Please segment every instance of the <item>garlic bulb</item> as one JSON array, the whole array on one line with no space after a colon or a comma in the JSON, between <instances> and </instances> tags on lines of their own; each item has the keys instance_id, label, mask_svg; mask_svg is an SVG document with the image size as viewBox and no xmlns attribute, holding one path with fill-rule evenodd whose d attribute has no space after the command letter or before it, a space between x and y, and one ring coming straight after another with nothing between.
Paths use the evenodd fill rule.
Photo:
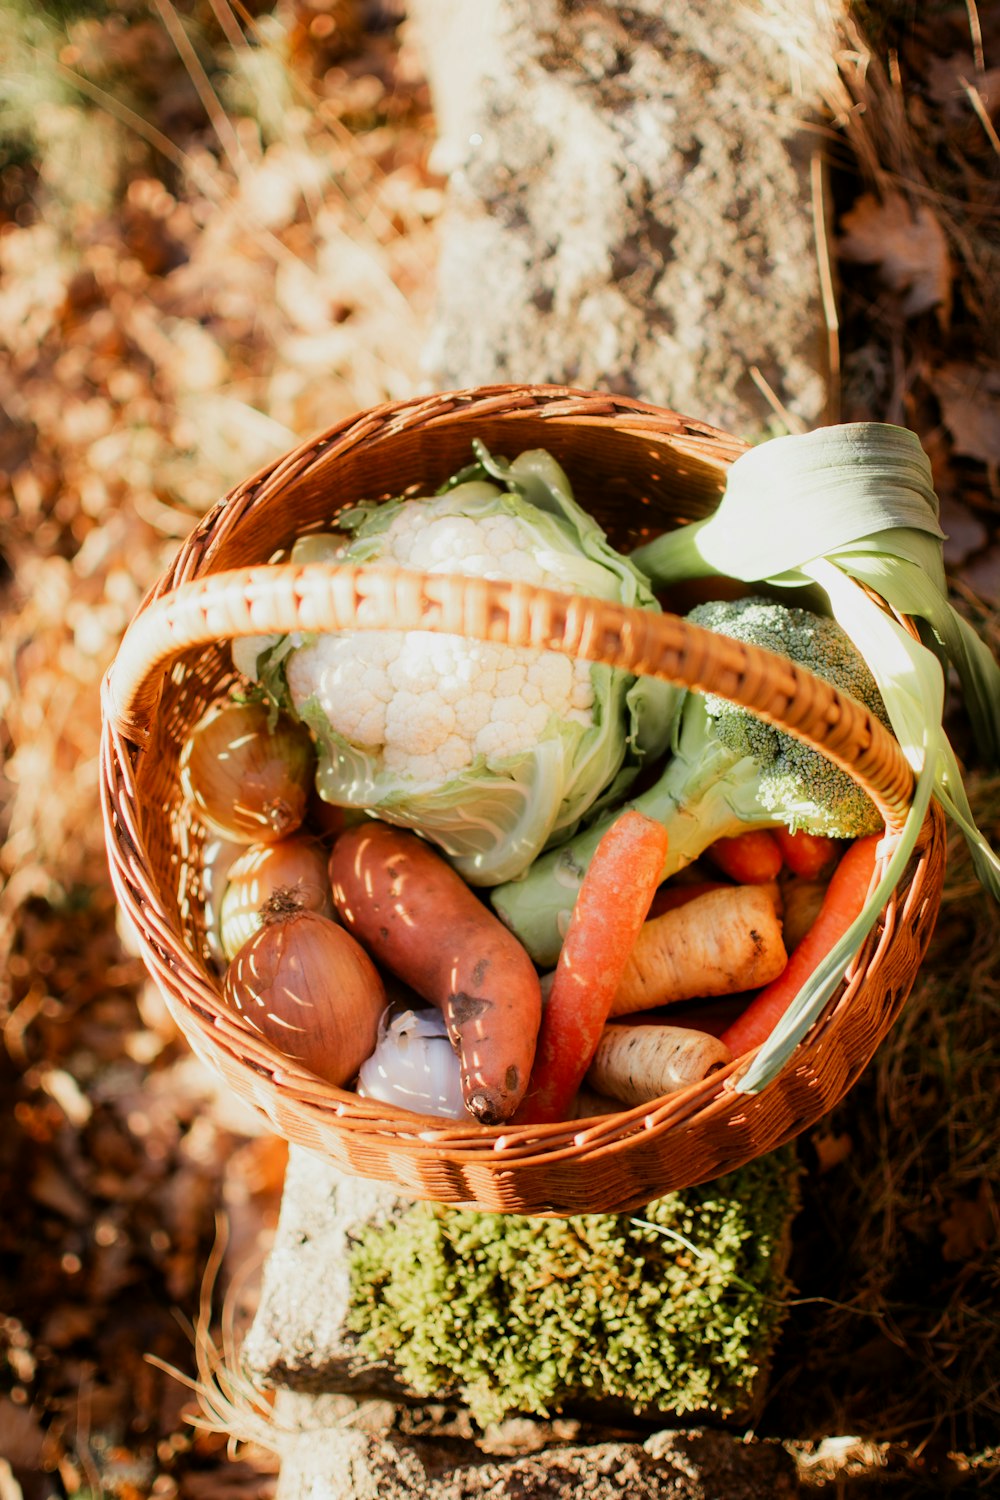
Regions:
<instances>
[{"instance_id":1,"label":"garlic bulb","mask_svg":"<svg viewBox=\"0 0 1000 1500\"><path fill-rule=\"evenodd\" d=\"M306 909L290 910L280 899L263 905L263 926L243 945L227 968L223 988L223 1000L274 1046L328 1082L338 1086L347 1085L376 1046L380 1018L385 1007L385 991L377 969L358 942L332 920Z\"/></svg>"},{"instance_id":2,"label":"garlic bulb","mask_svg":"<svg viewBox=\"0 0 1000 1500\"><path fill-rule=\"evenodd\" d=\"M289 909L300 907L332 918L334 914L327 864L327 855L317 840L297 835L271 844L256 844L244 849L231 865L219 908L219 938L223 954L229 960L262 924L261 907L279 892L283 892Z\"/></svg>"},{"instance_id":3,"label":"garlic bulb","mask_svg":"<svg viewBox=\"0 0 1000 1500\"><path fill-rule=\"evenodd\" d=\"M390 1008L380 1020L378 1043L373 1053L361 1066L357 1089L358 1096L374 1099L422 1114L453 1118L470 1118L463 1102L460 1062L449 1039L443 1017L435 1010L393 1012Z\"/></svg>"},{"instance_id":4,"label":"garlic bulb","mask_svg":"<svg viewBox=\"0 0 1000 1500\"><path fill-rule=\"evenodd\" d=\"M209 713L192 732L183 749L179 769L182 792L197 809L202 821L219 836L244 843L275 841L295 831L303 820L314 775L315 753L308 729L281 713L272 727L269 707L260 702L232 702Z\"/></svg>"}]
</instances>

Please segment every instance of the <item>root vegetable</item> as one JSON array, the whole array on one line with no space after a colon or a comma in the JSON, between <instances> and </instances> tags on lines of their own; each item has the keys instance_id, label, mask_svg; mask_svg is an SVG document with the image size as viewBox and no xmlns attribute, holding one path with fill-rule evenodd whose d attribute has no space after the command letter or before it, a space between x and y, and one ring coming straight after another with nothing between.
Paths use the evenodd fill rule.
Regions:
<instances>
[{"instance_id":1,"label":"root vegetable","mask_svg":"<svg viewBox=\"0 0 1000 1500\"><path fill-rule=\"evenodd\" d=\"M700 1081L732 1059L730 1049L716 1038L698 1031L672 1026L639 1025L629 1026L612 1024L605 1028L585 1080L594 1091L629 1104L642 1104Z\"/></svg>"},{"instance_id":2,"label":"root vegetable","mask_svg":"<svg viewBox=\"0 0 1000 1500\"><path fill-rule=\"evenodd\" d=\"M746 1053L764 1042L815 969L861 912L866 901L875 867L877 849L882 834L873 834L856 840L849 845L832 876L815 922L795 949L781 975L757 994L747 1008L723 1034L722 1039L730 1048L734 1056Z\"/></svg>"},{"instance_id":3,"label":"root vegetable","mask_svg":"<svg viewBox=\"0 0 1000 1500\"><path fill-rule=\"evenodd\" d=\"M779 846L784 863L788 870L805 879L813 878L829 868L841 851L841 843L837 839L811 833L804 829L793 832L783 826L773 829L773 835Z\"/></svg>"},{"instance_id":4,"label":"root vegetable","mask_svg":"<svg viewBox=\"0 0 1000 1500\"><path fill-rule=\"evenodd\" d=\"M729 994L759 988L782 972L788 960L772 890L762 886L730 886L707 892L683 906L643 924L614 996L610 1015L622 1015L688 999Z\"/></svg>"},{"instance_id":5,"label":"root vegetable","mask_svg":"<svg viewBox=\"0 0 1000 1500\"><path fill-rule=\"evenodd\" d=\"M733 836L716 840L704 850L705 857L736 882L748 885L764 883L776 879L782 867L782 853L772 831L768 829L751 829Z\"/></svg>"},{"instance_id":6,"label":"root vegetable","mask_svg":"<svg viewBox=\"0 0 1000 1500\"><path fill-rule=\"evenodd\" d=\"M581 885L560 954L542 1021L528 1094L516 1117L518 1123L540 1123L567 1119L577 1091L597 1047L609 1011L661 875L667 848L667 836L663 825L632 809L622 814L601 838Z\"/></svg>"},{"instance_id":7,"label":"root vegetable","mask_svg":"<svg viewBox=\"0 0 1000 1500\"><path fill-rule=\"evenodd\" d=\"M373 820L343 832L331 852L329 867L334 903L342 921L376 959L442 1013L459 1060L466 1109L483 1124L497 1124L510 1118L523 1096L532 1066L541 1014L541 990L537 974L523 946L479 900L447 862L416 835Z\"/></svg>"}]
</instances>

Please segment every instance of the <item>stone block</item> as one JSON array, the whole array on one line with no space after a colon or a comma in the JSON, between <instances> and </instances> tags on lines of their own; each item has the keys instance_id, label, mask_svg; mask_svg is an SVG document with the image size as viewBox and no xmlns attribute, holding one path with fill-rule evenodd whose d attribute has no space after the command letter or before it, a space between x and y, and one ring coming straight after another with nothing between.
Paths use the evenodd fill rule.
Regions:
<instances>
[{"instance_id":1,"label":"stone block","mask_svg":"<svg viewBox=\"0 0 1000 1500\"><path fill-rule=\"evenodd\" d=\"M426 65L439 124L436 164L447 173L446 207L441 221L436 314L425 357L429 380L438 389L508 381L551 381L638 395L753 439L764 434L775 414L751 372L757 370L794 418L810 426L828 419L829 371L813 206L812 157L819 139L807 126L819 113L818 85L810 99L809 67L795 69L783 46L778 4L769 25L757 8L712 0L666 6L656 0L583 4L557 0L411 0L411 24ZM795 8L793 29L799 62L812 51L834 54L834 6L811 2Z\"/></svg>"}]
</instances>

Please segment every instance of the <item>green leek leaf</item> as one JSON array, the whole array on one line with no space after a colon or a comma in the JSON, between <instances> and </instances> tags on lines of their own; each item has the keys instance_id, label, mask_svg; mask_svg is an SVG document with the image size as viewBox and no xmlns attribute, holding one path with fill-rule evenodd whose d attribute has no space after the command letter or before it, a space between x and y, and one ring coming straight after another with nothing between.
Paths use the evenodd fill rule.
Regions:
<instances>
[{"instance_id":1,"label":"green leek leaf","mask_svg":"<svg viewBox=\"0 0 1000 1500\"><path fill-rule=\"evenodd\" d=\"M956 669L979 753L987 764L1000 764L1000 667L985 643L949 603L941 545L943 537L930 465L914 432L890 424L856 423L775 439L747 451L730 467L725 494L712 517L664 535L631 554L634 562L661 588L684 578L720 574L745 581L790 586L804 583L800 570L814 558L827 557L857 579L871 586L897 611L925 621L937 649Z\"/></svg>"},{"instance_id":2,"label":"green leek leaf","mask_svg":"<svg viewBox=\"0 0 1000 1500\"><path fill-rule=\"evenodd\" d=\"M756 1093L776 1077L815 1021L843 978L850 960L868 935L912 855L932 794L941 785L941 762L947 741L940 726L944 699L944 677L939 661L872 600L854 587L837 567L824 559L812 564L807 572L829 595L832 611L871 666L901 748L918 774L911 808L882 875L861 912L820 965L812 973L736 1087L739 1092ZM1000 896L1000 882L993 892Z\"/></svg>"},{"instance_id":3,"label":"green leek leaf","mask_svg":"<svg viewBox=\"0 0 1000 1500\"><path fill-rule=\"evenodd\" d=\"M816 565L822 561L871 588L895 610L923 623L923 642L957 670L978 751L986 764L1000 764L1000 666L988 647L948 601L937 503L930 466L914 432L890 424L856 423L772 440L744 453L730 468L725 495L713 516L658 538L632 554L633 560L660 588L685 577L721 574L750 583L767 582L776 587L800 587L816 580ZM968 841L978 877L1000 899L1000 862L976 826L952 748L941 730L932 747L936 795ZM910 745L919 744L928 705L918 696L902 715L900 687L883 684L879 670L895 679L894 658L916 644L900 630L900 643L882 663L860 646L879 682L898 737L903 738L896 719L913 717L907 732ZM834 614L853 637L863 592L838 590ZM891 652L883 632L877 650Z\"/></svg>"},{"instance_id":4,"label":"green leek leaf","mask_svg":"<svg viewBox=\"0 0 1000 1500\"><path fill-rule=\"evenodd\" d=\"M716 573L750 581L761 581L800 567L803 561L837 552L856 540L894 528L911 528L943 539L929 462L913 432L889 424L857 423L774 439L747 451L729 469L725 494L712 517L656 539L632 553L633 560L657 585L694 572L676 573L670 558L675 549L698 552L702 575Z\"/></svg>"}]
</instances>

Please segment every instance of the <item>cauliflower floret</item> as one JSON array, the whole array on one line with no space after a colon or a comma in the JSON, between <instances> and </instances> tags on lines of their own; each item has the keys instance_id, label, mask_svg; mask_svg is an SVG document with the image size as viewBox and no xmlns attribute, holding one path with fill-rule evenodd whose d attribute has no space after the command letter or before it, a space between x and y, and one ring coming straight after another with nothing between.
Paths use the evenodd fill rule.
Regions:
<instances>
[{"instance_id":1,"label":"cauliflower floret","mask_svg":"<svg viewBox=\"0 0 1000 1500\"><path fill-rule=\"evenodd\" d=\"M340 732L353 743L365 749L375 749L385 742L387 705L393 700L393 689L386 671L403 638L402 633L362 633L324 637L292 653L287 667L287 682L294 702L299 706L314 695L324 704L334 702L340 705Z\"/></svg>"},{"instance_id":2,"label":"cauliflower floret","mask_svg":"<svg viewBox=\"0 0 1000 1500\"><path fill-rule=\"evenodd\" d=\"M290 655L285 676L294 705L299 711L313 698L338 735L365 750L381 752L386 768L427 783L452 777L483 755L491 762L532 749L552 718L591 726L594 697L589 662L573 662L564 655L428 632L360 632L325 635ZM419 501L403 506L382 537L382 559L427 571L512 580L563 589L566 581L539 565L527 532L515 517L504 515L481 518L427 515L428 506Z\"/></svg>"}]
</instances>

